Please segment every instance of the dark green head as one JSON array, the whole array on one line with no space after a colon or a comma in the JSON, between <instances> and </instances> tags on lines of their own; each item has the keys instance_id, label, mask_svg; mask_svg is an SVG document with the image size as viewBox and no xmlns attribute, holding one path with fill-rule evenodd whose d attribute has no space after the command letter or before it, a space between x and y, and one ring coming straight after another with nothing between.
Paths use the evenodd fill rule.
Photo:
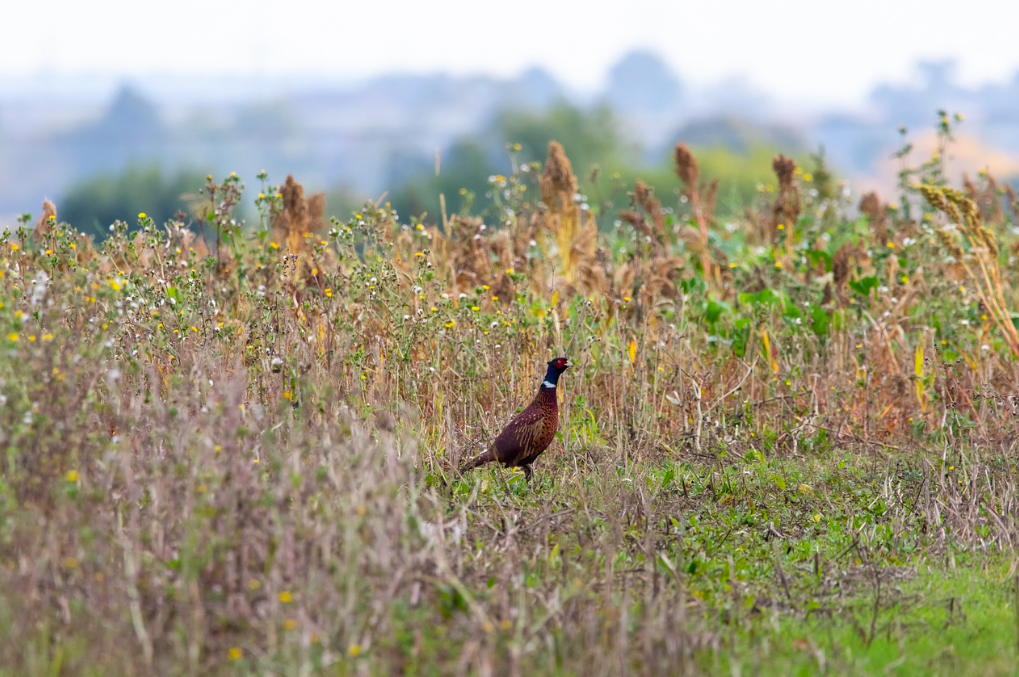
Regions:
<instances>
[{"instance_id":1,"label":"dark green head","mask_svg":"<svg viewBox=\"0 0 1019 677\"><path fill-rule=\"evenodd\" d=\"M554 389L558 382L560 375L571 366L567 358L563 357L559 357L552 360L547 363L548 368L542 385L542 389Z\"/></svg>"}]
</instances>

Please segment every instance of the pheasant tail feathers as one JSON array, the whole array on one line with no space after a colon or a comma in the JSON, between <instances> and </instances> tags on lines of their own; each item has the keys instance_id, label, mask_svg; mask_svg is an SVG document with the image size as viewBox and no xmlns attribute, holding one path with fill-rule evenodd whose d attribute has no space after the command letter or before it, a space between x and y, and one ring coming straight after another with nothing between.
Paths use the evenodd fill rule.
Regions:
<instances>
[{"instance_id":1,"label":"pheasant tail feathers","mask_svg":"<svg viewBox=\"0 0 1019 677\"><path fill-rule=\"evenodd\" d=\"M487 463L496 460L496 455L494 447L465 463L461 468L460 472L465 473Z\"/></svg>"}]
</instances>

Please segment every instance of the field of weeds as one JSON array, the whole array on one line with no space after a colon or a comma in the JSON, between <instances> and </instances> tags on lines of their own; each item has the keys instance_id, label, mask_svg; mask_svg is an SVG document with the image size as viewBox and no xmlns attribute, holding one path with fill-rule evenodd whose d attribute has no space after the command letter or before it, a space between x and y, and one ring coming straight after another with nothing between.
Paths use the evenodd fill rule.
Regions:
<instances>
[{"instance_id":1,"label":"field of weeds","mask_svg":"<svg viewBox=\"0 0 1019 677\"><path fill-rule=\"evenodd\" d=\"M511 175L491 177L488 196L443 196L450 211L419 221L380 202L326 223L323 202L291 179L245 192L236 176L209 182L179 223L115 222L106 241L92 244L51 208L0 240L0 675L304 675L1015 674L1017 660L1017 431L1019 286L1016 197L984 174L953 191L942 172L954 122L942 117L943 152L913 168L904 150L901 193L891 202L853 195L821 165L775 158L776 180L737 216L716 215L717 183L699 173L694 153L677 146L676 171L686 188L674 195L578 180L562 148L553 143L543 164L513 162ZM484 446L533 395L547 360L562 353L576 365L560 380L560 432L527 483L521 473L488 466L461 477L455 469ZM256 202L260 222L241 227L233 214L244 200Z\"/></svg>"}]
</instances>

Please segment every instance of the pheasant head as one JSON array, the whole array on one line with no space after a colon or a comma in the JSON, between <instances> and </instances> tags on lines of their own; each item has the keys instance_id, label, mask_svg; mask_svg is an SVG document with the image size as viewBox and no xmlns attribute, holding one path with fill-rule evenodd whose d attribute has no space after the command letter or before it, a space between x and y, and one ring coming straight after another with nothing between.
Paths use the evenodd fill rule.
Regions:
<instances>
[{"instance_id":1,"label":"pheasant head","mask_svg":"<svg viewBox=\"0 0 1019 677\"><path fill-rule=\"evenodd\" d=\"M548 362L547 370L544 381L541 385L541 390L554 390L557 386L560 375L571 366L567 358L563 357L558 357Z\"/></svg>"}]
</instances>

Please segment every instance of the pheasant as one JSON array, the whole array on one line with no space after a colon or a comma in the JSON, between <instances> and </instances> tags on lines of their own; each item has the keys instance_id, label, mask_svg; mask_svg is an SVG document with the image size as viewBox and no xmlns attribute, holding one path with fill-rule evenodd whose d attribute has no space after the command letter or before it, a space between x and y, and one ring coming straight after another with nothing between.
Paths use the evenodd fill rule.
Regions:
<instances>
[{"instance_id":1,"label":"pheasant","mask_svg":"<svg viewBox=\"0 0 1019 677\"><path fill-rule=\"evenodd\" d=\"M558 428L558 411L556 388L560 376L570 365L566 357L559 357L548 362L547 372L532 403L512 420L496 438L489 449L464 465L461 472L465 472L490 462L497 461L505 467L521 467L529 483L532 476L531 464L541 455L553 440Z\"/></svg>"}]
</instances>

